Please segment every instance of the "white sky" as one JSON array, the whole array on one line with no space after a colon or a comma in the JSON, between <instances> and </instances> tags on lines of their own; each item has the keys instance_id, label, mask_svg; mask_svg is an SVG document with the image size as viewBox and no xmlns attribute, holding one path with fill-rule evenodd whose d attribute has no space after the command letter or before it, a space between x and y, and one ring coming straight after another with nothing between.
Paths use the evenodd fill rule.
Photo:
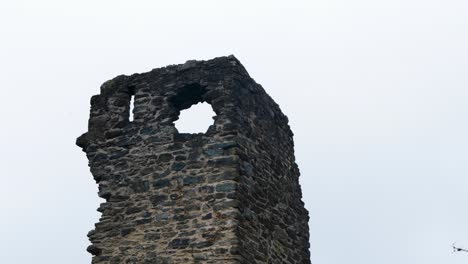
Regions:
<instances>
[{"instance_id":1,"label":"white sky","mask_svg":"<svg viewBox=\"0 0 468 264\"><path fill-rule=\"evenodd\" d=\"M317 264L357 263L362 264L459 264L468 262L468 253L451 254L451 243L468 247L468 137L468 0L405 0L221 1L156 1L82 0L78 1L50 0L0 0L0 87L2 92L0 142L0 262L10 264L73 264L90 263L91 257L85 250L88 243L86 235L98 218L97 188L88 169L86 157L74 143L77 136L86 131L90 96L98 93L101 83L118 75L146 71L169 64L182 63L190 59L208 59L218 56L234 54L288 115L295 136L296 156L302 175L301 181L306 205L310 212L312 263Z\"/></svg>"}]
</instances>

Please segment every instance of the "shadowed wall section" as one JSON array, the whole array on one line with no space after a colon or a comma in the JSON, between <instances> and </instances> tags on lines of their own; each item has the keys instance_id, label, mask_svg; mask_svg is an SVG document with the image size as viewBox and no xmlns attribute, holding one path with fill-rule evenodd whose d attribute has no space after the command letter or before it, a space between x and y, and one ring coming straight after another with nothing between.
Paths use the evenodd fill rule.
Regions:
<instances>
[{"instance_id":1,"label":"shadowed wall section","mask_svg":"<svg viewBox=\"0 0 468 264\"><path fill-rule=\"evenodd\" d=\"M99 187L99 196L106 200L98 209L103 215L88 236L92 244L87 250L93 254L93 263L276 263L280 264L310 263L309 246L308 214L301 199L301 189L298 181L299 173L294 157L293 138L287 119L278 106L249 75L237 59L231 56L205 61L189 61L184 64L155 69L147 73L116 77L102 85L100 94L92 97L88 132L78 138L77 143L87 154L91 171ZM204 134L180 134L173 125L180 112L199 102L209 102L215 112L214 122ZM130 99L134 95L133 121L129 120Z\"/></svg>"}]
</instances>

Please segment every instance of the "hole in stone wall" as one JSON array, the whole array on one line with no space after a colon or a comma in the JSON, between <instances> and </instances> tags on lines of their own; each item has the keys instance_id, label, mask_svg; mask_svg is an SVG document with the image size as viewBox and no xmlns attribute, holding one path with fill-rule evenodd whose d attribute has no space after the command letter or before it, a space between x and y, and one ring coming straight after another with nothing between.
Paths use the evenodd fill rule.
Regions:
<instances>
[{"instance_id":1,"label":"hole in stone wall","mask_svg":"<svg viewBox=\"0 0 468 264\"><path fill-rule=\"evenodd\" d=\"M210 104L206 103L199 103L194 105L193 105L188 109L184 110L180 112L179 119L174 123L179 133L204 133L208 130L209 126L214 123L213 117L217 115L213 110Z\"/></svg>"},{"instance_id":2,"label":"hole in stone wall","mask_svg":"<svg viewBox=\"0 0 468 264\"><path fill-rule=\"evenodd\" d=\"M134 119L134 115L133 113L134 107L134 100L135 96L133 95L132 94L130 99L129 114L129 120L131 123Z\"/></svg>"}]
</instances>

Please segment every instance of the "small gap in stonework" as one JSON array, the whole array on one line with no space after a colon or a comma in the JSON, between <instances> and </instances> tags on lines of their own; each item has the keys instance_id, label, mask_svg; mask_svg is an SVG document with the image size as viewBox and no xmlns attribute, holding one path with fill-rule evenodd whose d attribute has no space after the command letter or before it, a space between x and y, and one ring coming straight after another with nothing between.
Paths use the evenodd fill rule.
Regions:
<instances>
[{"instance_id":1,"label":"small gap in stonework","mask_svg":"<svg viewBox=\"0 0 468 264\"><path fill-rule=\"evenodd\" d=\"M134 115L133 113L134 107L134 100L135 96L133 95L132 94L130 99L129 114L129 120L131 123L134 119Z\"/></svg>"},{"instance_id":2,"label":"small gap in stonework","mask_svg":"<svg viewBox=\"0 0 468 264\"><path fill-rule=\"evenodd\" d=\"M202 103L198 103L193 105L188 109L181 111L178 120L174 123L179 133L189 133L193 134L200 133L204 133L208 131L208 127L214 123L213 117L217 115L213 110L210 104L204 102Z\"/></svg>"}]
</instances>

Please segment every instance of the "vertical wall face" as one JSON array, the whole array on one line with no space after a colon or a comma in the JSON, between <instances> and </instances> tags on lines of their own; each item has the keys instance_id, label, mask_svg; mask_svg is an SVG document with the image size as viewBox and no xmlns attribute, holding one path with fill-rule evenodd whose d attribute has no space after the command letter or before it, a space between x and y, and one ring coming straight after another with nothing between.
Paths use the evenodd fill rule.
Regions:
<instances>
[{"instance_id":1,"label":"vertical wall face","mask_svg":"<svg viewBox=\"0 0 468 264\"><path fill-rule=\"evenodd\" d=\"M299 173L294 160L292 133L280 109L258 84L254 82L236 59L231 56L205 61L190 61L182 65L171 66L132 76L120 76L103 84L100 94L92 97L88 132L78 138L77 143L86 152L92 173L99 186L99 196L107 200L98 208L102 216L95 229L88 234L92 244L87 250L94 255L92 263L309 263L307 213L301 200L301 192L298 180ZM173 125L180 112L199 102L209 102L215 111L214 124L203 134L179 134ZM129 121L130 100L134 96L133 122Z\"/></svg>"}]
</instances>

